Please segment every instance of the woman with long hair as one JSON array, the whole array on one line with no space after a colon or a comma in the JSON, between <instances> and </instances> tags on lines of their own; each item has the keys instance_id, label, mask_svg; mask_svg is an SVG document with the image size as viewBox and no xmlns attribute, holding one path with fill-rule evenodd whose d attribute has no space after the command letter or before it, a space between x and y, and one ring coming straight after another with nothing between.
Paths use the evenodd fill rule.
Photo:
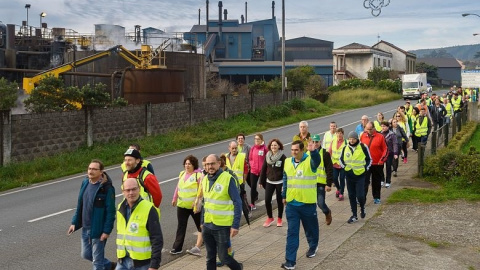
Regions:
<instances>
[{"instance_id":1,"label":"woman with long hair","mask_svg":"<svg viewBox=\"0 0 480 270\"><path fill-rule=\"evenodd\" d=\"M259 187L263 187L265 190L265 204L267 211L268 218L263 225L265 227L269 227L274 221L272 210L272 201L273 193L276 192L277 207L278 205L277 223L277 227L283 226L282 219L284 207L281 195L283 184L283 174L284 164L286 157L283 151L283 145L279 139L272 139L268 145L268 151L265 156L265 160L262 167L259 179Z\"/></svg>"}]
</instances>

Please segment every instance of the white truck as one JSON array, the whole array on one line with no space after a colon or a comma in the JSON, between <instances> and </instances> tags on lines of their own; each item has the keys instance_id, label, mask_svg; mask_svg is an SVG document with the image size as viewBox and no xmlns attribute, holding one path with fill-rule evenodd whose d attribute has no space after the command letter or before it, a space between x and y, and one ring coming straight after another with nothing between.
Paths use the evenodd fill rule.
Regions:
<instances>
[{"instance_id":1,"label":"white truck","mask_svg":"<svg viewBox=\"0 0 480 270\"><path fill-rule=\"evenodd\" d=\"M427 74L425 73L419 73L417 74L406 74L402 75L402 94L404 99L416 99L420 98L421 94L427 91Z\"/></svg>"}]
</instances>

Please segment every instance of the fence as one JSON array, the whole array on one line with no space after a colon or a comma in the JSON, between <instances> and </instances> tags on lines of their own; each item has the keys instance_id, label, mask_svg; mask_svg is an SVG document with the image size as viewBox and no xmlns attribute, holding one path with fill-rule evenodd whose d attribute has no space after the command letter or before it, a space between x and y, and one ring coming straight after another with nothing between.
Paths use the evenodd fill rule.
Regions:
<instances>
[{"instance_id":1,"label":"fence","mask_svg":"<svg viewBox=\"0 0 480 270\"><path fill-rule=\"evenodd\" d=\"M440 127L432 131L426 144L421 144L419 141L418 150L418 176L423 178L423 171L425 159L428 156L436 154L437 149L447 146L450 140L454 137L456 133L461 131L463 126L465 125L467 121L479 121L478 111L478 104L475 102L469 102L467 109L465 109L461 112L454 115L451 120L450 123L446 123Z\"/></svg>"}]
</instances>

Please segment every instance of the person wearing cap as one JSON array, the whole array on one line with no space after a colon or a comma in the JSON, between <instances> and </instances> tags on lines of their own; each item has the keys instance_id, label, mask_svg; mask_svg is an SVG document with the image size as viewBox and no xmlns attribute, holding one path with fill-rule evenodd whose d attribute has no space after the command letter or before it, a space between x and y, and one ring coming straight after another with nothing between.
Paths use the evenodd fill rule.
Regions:
<instances>
[{"instance_id":1,"label":"person wearing cap","mask_svg":"<svg viewBox=\"0 0 480 270\"><path fill-rule=\"evenodd\" d=\"M364 131L365 127L369 120L369 117L367 115L363 115L361 118L361 120L360 124L356 126L355 132L360 136Z\"/></svg>"},{"instance_id":2,"label":"person wearing cap","mask_svg":"<svg viewBox=\"0 0 480 270\"><path fill-rule=\"evenodd\" d=\"M325 215L326 225L330 225L332 221L332 215L331 211L325 202L325 198L326 192L330 192L333 181L333 165L331 157L329 152L322 148L320 141L320 135L316 134L312 136L312 140L315 145L315 148L319 151L320 159L320 164L316 171L317 177L317 205L322 211Z\"/></svg>"},{"instance_id":3,"label":"person wearing cap","mask_svg":"<svg viewBox=\"0 0 480 270\"><path fill-rule=\"evenodd\" d=\"M358 140L358 135L354 130L348 134L348 144L343 148L339 162L342 167L345 171L348 192L352 215L347 222L350 224L358 221L357 208L357 200L359 204L361 212L361 218L365 218L366 214L365 209L365 187L364 189L366 171L368 171L371 165L371 157L368 148Z\"/></svg>"},{"instance_id":4,"label":"person wearing cap","mask_svg":"<svg viewBox=\"0 0 480 270\"><path fill-rule=\"evenodd\" d=\"M142 167L146 168L149 171L153 174L155 174L153 167L150 161L146 160L147 159L142 158L141 164L142 162ZM131 144L129 147L129 149L134 149L140 152L140 145L138 144ZM125 173L126 169L125 163L122 163L121 166L122 172Z\"/></svg>"},{"instance_id":5,"label":"person wearing cap","mask_svg":"<svg viewBox=\"0 0 480 270\"><path fill-rule=\"evenodd\" d=\"M128 178L136 178L139 184L140 188L140 195L142 198L151 202L155 205L155 207L159 208L162 200L162 192L158 181L155 175L148 171L146 168L142 167L142 158L139 151L134 149L128 149L124 154L124 162L127 170L125 172L123 177L122 184Z\"/></svg>"}]
</instances>

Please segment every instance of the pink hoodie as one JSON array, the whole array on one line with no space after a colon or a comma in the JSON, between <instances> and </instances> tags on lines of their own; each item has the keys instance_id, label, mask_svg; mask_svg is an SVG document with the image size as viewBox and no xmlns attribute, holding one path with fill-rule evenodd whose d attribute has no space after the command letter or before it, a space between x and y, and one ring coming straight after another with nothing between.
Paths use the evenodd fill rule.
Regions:
<instances>
[{"instance_id":1,"label":"pink hoodie","mask_svg":"<svg viewBox=\"0 0 480 270\"><path fill-rule=\"evenodd\" d=\"M249 157L250 172L256 175L259 175L261 171L265 157L268 151L267 146L266 148L265 144L260 144L262 145L256 145L252 146L250 150Z\"/></svg>"}]
</instances>

